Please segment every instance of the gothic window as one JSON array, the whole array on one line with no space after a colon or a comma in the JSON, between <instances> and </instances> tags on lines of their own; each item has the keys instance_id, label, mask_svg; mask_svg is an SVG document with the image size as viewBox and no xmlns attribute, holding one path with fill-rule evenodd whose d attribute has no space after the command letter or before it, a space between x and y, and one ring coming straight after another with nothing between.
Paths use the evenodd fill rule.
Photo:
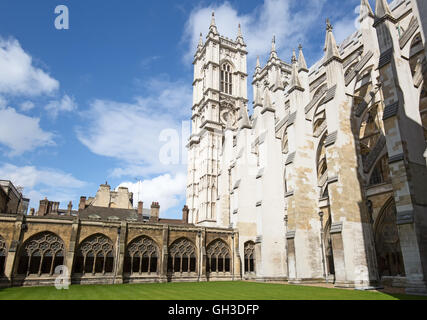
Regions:
<instances>
[{"instance_id":1,"label":"gothic window","mask_svg":"<svg viewBox=\"0 0 427 320\"><path fill-rule=\"evenodd\" d=\"M139 274L144 273L155 273L158 271L158 267L159 249L156 243L151 239L147 237L143 236L138 238L134 240L128 245L125 258L124 265L124 272L133 274L135 273Z\"/></svg>"},{"instance_id":2,"label":"gothic window","mask_svg":"<svg viewBox=\"0 0 427 320\"><path fill-rule=\"evenodd\" d=\"M44 232L33 236L25 242L21 250L18 268L18 274L25 275L37 274L38 275L45 274L52 275L54 272L56 267L64 264L64 260L65 248L62 239L50 232Z\"/></svg>"},{"instance_id":3,"label":"gothic window","mask_svg":"<svg viewBox=\"0 0 427 320\"><path fill-rule=\"evenodd\" d=\"M196 272L196 248L192 242L185 238L182 238L175 241L169 248L168 271L175 273L181 273L185 272L187 273L192 272Z\"/></svg>"},{"instance_id":4,"label":"gothic window","mask_svg":"<svg viewBox=\"0 0 427 320\"><path fill-rule=\"evenodd\" d=\"M420 103L419 108L422 124L424 132L425 139L427 142L427 79L425 79L424 82L424 87L421 92L420 99Z\"/></svg>"},{"instance_id":5,"label":"gothic window","mask_svg":"<svg viewBox=\"0 0 427 320\"><path fill-rule=\"evenodd\" d=\"M335 274L334 265L334 258L333 253L332 240L330 232L331 228L331 217L329 214L329 217L326 223L324 235L324 241L325 251L326 261L327 271L328 275L333 275Z\"/></svg>"},{"instance_id":6,"label":"gothic window","mask_svg":"<svg viewBox=\"0 0 427 320\"><path fill-rule=\"evenodd\" d=\"M206 271L209 273L217 272L217 273L221 272L223 273L230 272L230 251L226 243L219 239L211 243L207 248L207 256Z\"/></svg>"},{"instance_id":7,"label":"gothic window","mask_svg":"<svg viewBox=\"0 0 427 320\"><path fill-rule=\"evenodd\" d=\"M114 260L113 243L109 238L101 234L96 234L86 239L80 244L75 261L74 273L84 274L101 274L112 273L114 269Z\"/></svg>"},{"instance_id":8,"label":"gothic window","mask_svg":"<svg viewBox=\"0 0 427 320\"><path fill-rule=\"evenodd\" d=\"M375 226L375 240L377 259L378 269L380 276L405 276L405 272L398 230L396 222L396 209L394 199L392 198L386 203L378 216Z\"/></svg>"},{"instance_id":9,"label":"gothic window","mask_svg":"<svg viewBox=\"0 0 427 320\"><path fill-rule=\"evenodd\" d=\"M232 69L230 65L231 64L225 63L221 66L220 77L220 91L225 93L228 94L232 95Z\"/></svg>"},{"instance_id":10,"label":"gothic window","mask_svg":"<svg viewBox=\"0 0 427 320\"><path fill-rule=\"evenodd\" d=\"M370 178L369 183L370 186L379 184L390 181L389 180L389 173L388 160L388 156L386 155L379 160L372 173Z\"/></svg>"},{"instance_id":11,"label":"gothic window","mask_svg":"<svg viewBox=\"0 0 427 320\"><path fill-rule=\"evenodd\" d=\"M245 274L251 273L255 273L255 243L251 241L245 243L244 248L244 266Z\"/></svg>"},{"instance_id":12,"label":"gothic window","mask_svg":"<svg viewBox=\"0 0 427 320\"><path fill-rule=\"evenodd\" d=\"M6 248L6 243L3 237L0 236L0 278L3 274L4 276L5 268L5 262L7 253Z\"/></svg>"},{"instance_id":13,"label":"gothic window","mask_svg":"<svg viewBox=\"0 0 427 320\"><path fill-rule=\"evenodd\" d=\"M374 106L366 113L362 121L360 129L360 133L359 137L361 154L364 161L368 155L375 146L379 139L381 134L380 127L380 119L379 121L377 106Z\"/></svg>"}]
</instances>

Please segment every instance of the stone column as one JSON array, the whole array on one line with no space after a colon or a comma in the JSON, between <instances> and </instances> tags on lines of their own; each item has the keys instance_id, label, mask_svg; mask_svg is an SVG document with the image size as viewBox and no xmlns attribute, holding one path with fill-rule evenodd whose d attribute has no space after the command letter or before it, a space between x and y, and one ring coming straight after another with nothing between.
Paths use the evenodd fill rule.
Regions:
<instances>
[{"instance_id":1,"label":"stone column","mask_svg":"<svg viewBox=\"0 0 427 320\"><path fill-rule=\"evenodd\" d=\"M125 252L127 233L127 222L123 221L122 221L120 226L118 230L118 263L116 264L117 268L115 275L114 283L120 284L123 283L123 268L124 264Z\"/></svg>"},{"instance_id":2,"label":"stone column","mask_svg":"<svg viewBox=\"0 0 427 320\"><path fill-rule=\"evenodd\" d=\"M162 245L160 261L160 282L168 282L167 275L168 253L168 245L169 239L168 241L169 235L169 227L166 225L163 226L162 239Z\"/></svg>"},{"instance_id":3,"label":"stone column","mask_svg":"<svg viewBox=\"0 0 427 320\"><path fill-rule=\"evenodd\" d=\"M199 277L199 281L207 281L206 266L206 259L207 261L206 254L206 228L202 228L204 229L199 230L199 242L200 240L199 249L199 255L198 259L199 263L198 262Z\"/></svg>"},{"instance_id":4,"label":"stone column","mask_svg":"<svg viewBox=\"0 0 427 320\"><path fill-rule=\"evenodd\" d=\"M73 221L70 239L67 253L66 254L66 266L68 270L69 280L68 278L70 285L72 282L72 277L74 261L75 253L78 244L77 242L77 238L79 230L80 221L78 217L74 217Z\"/></svg>"},{"instance_id":5,"label":"stone column","mask_svg":"<svg viewBox=\"0 0 427 320\"><path fill-rule=\"evenodd\" d=\"M8 254L6 258L5 272L6 280L10 286L13 286L14 277L17 271L18 266L19 262L19 255L18 257L19 252L22 242L23 235L25 231L25 217L22 215L18 215L16 218L13 235L11 244L8 251Z\"/></svg>"},{"instance_id":6,"label":"stone column","mask_svg":"<svg viewBox=\"0 0 427 320\"><path fill-rule=\"evenodd\" d=\"M242 279L242 275L241 258L239 250L239 234L237 230L236 229L233 233L232 237L233 247L233 253L232 251L234 263L233 264L233 280L240 280Z\"/></svg>"}]
</instances>

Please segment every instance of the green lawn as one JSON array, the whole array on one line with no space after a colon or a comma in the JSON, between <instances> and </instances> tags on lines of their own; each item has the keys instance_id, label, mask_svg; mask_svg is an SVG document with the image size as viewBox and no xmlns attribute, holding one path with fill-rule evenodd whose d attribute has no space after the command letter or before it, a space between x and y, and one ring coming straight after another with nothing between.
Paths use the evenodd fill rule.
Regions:
<instances>
[{"instance_id":1,"label":"green lawn","mask_svg":"<svg viewBox=\"0 0 427 320\"><path fill-rule=\"evenodd\" d=\"M417 297L405 295L392 295L378 292L336 289L278 284L273 284L246 282L207 282L203 283L169 283L109 285L94 285L86 286L74 285L68 290L58 290L54 287L9 288L0 290L0 300L390 300L413 299L427 299L427 297Z\"/></svg>"}]
</instances>

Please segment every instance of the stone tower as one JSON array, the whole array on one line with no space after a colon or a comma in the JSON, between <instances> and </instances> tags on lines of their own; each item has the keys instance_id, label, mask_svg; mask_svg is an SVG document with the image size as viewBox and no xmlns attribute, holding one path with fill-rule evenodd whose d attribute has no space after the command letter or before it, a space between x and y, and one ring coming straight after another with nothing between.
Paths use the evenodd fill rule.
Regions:
<instances>
[{"instance_id":1,"label":"stone tower","mask_svg":"<svg viewBox=\"0 0 427 320\"><path fill-rule=\"evenodd\" d=\"M189 222L205 226L219 226L228 227L230 223L228 215L216 208L218 196L218 177L220 173L220 161L223 150L223 143L227 134L231 135L238 127L238 122L243 112L247 118L247 54L246 47L239 24L237 37L235 41L220 35L216 26L214 12L212 18L205 44L201 35L193 63L194 69L192 118L192 133L188 146L189 163L188 167L187 204L189 208Z\"/></svg>"}]
</instances>

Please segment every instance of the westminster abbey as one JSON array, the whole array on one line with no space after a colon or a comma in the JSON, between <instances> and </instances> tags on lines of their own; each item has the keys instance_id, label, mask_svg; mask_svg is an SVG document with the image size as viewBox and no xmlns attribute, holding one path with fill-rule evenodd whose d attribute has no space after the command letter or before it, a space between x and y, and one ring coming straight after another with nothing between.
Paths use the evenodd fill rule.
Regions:
<instances>
[{"instance_id":1,"label":"westminster abbey","mask_svg":"<svg viewBox=\"0 0 427 320\"><path fill-rule=\"evenodd\" d=\"M21 203L27 203L9 181L0 185L0 286L51 285L55 282L57 266L66 266L71 283L118 283L237 280L280 281L292 283L332 283L336 286L366 289L387 286L405 288L407 293L427 294L427 63L426 56L427 4L422 0L376 0L374 9L366 0L361 0L358 30L340 44L336 43L332 21L326 20L323 58L311 66L307 65L301 45L288 63L278 56L274 37L267 63L263 67L258 59L252 78L253 101L248 100L247 46L240 25L235 41L222 36L213 16L206 38L200 37L194 59L192 134L188 142L188 162L187 201L180 220L162 219L159 214L160 204L154 203L146 210L141 202L134 209L133 196L125 187L112 192L108 183L101 185L95 197L82 197L76 210L70 202L67 210L61 210L57 202L41 199L39 210L26 215Z\"/></svg>"}]
</instances>

